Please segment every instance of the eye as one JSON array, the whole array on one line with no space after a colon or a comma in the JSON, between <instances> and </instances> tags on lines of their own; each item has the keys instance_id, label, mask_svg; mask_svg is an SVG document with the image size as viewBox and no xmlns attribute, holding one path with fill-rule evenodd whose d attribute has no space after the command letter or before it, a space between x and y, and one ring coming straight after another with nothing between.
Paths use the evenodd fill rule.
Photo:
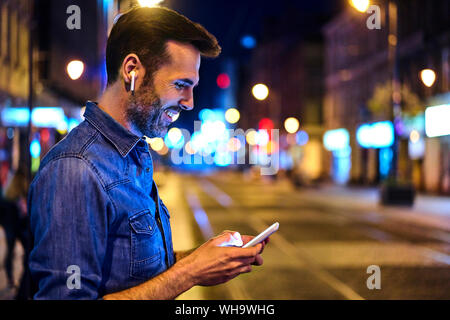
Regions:
<instances>
[{"instance_id":1,"label":"eye","mask_svg":"<svg viewBox=\"0 0 450 320\"><path fill-rule=\"evenodd\" d=\"M186 84L179 82L175 82L174 85L177 90L182 90L187 87Z\"/></svg>"}]
</instances>

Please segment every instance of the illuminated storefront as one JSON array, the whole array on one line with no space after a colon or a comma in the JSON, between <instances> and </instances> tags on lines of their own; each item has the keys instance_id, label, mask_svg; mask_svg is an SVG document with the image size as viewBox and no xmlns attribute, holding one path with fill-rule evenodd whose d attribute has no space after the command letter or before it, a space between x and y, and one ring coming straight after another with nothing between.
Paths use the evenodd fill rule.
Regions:
<instances>
[{"instance_id":1,"label":"illuminated storefront","mask_svg":"<svg viewBox=\"0 0 450 320\"><path fill-rule=\"evenodd\" d=\"M0 183L4 185L10 172L16 170L19 166L19 162L24 160L23 156L29 153L31 156L31 171L36 172L39 167L40 161L52 146L82 121L81 108L73 108L66 110L59 107L37 107L32 109L31 117L28 107L5 107L0 109ZM27 130L30 119L32 126L32 135L30 144L28 147Z\"/></svg>"},{"instance_id":2,"label":"illuminated storefront","mask_svg":"<svg viewBox=\"0 0 450 320\"><path fill-rule=\"evenodd\" d=\"M362 124L356 131L356 140L361 147L365 149L377 149L378 164L376 169L381 180L387 177L391 168L391 164L393 155L391 147L394 142L394 127L390 121L384 121L368 124Z\"/></svg>"},{"instance_id":3,"label":"illuminated storefront","mask_svg":"<svg viewBox=\"0 0 450 320\"><path fill-rule=\"evenodd\" d=\"M332 152L332 156L331 175L334 182L338 184L346 184L350 177L351 161L351 157L350 136L348 130L342 128L338 129L326 131L323 137L323 143L326 149Z\"/></svg>"},{"instance_id":4,"label":"illuminated storefront","mask_svg":"<svg viewBox=\"0 0 450 320\"><path fill-rule=\"evenodd\" d=\"M445 194L450 194L450 104L441 104L427 107L425 111L425 131L427 138L425 138L425 150L423 168L427 174L424 178L425 186L428 191L438 192Z\"/></svg>"}]
</instances>

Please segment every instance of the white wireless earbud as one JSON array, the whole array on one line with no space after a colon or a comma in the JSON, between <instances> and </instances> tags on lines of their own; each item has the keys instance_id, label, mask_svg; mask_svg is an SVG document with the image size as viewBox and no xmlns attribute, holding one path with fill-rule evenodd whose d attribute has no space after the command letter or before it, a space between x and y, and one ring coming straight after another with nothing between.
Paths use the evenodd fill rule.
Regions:
<instances>
[{"instance_id":1,"label":"white wireless earbud","mask_svg":"<svg viewBox=\"0 0 450 320\"><path fill-rule=\"evenodd\" d=\"M136 74L135 70L132 70L130 73L131 77L131 81L130 90L132 95L134 95L135 85L135 80Z\"/></svg>"}]
</instances>

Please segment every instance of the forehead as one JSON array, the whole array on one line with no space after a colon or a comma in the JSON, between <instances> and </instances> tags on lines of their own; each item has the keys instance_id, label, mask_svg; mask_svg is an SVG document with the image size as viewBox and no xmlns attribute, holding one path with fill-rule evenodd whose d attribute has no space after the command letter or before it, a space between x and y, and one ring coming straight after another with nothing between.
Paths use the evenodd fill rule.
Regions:
<instances>
[{"instance_id":1,"label":"forehead","mask_svg":"<svg viewBox=\"0 0 450 320\"><path fill-rule=\"evenodd\" d=\"M195 82L197 82L199 77L198 73L200 66L200 52L193 46L189 44L180 43L175 41L167 41L167 51L170 55L171 59L170 63L163 65L158 71L159 74L164 77L175 78L187 78L191 79Z\"/></svg>"}]
</instances>

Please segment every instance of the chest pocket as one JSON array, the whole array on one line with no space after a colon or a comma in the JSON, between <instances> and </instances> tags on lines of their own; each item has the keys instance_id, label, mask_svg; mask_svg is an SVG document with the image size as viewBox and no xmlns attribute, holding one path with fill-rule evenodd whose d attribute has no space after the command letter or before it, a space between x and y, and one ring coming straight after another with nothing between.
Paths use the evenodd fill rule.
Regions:
<instances>
[{"instance_id":1,"label":"chest pocket","mask_svg":"<svg viewBox=\"0 0 450 320\"><path fill-rule=\"evenodd\" d=\"M148 209L136 214L129 218L131 243L131 261L130 276L140 279L148 279L160 273L163 266L161 259L161 250L163 246L160 234L155 220Z\"/></svg>"}]
</instances>

